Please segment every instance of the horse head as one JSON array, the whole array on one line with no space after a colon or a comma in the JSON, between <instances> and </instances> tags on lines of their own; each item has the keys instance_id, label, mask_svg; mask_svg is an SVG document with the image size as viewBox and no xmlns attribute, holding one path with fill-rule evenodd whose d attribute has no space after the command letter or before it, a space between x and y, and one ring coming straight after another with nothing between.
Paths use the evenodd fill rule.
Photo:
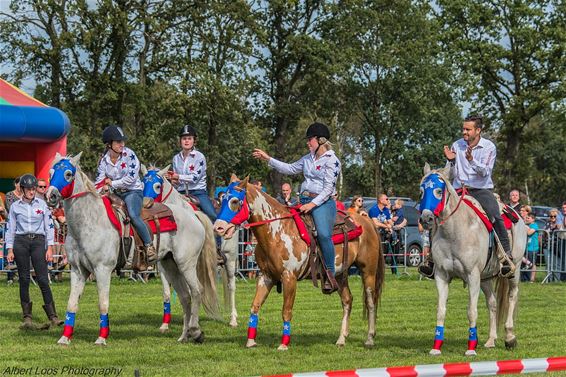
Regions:
<instances>
[{"instance_id":1,"label":"horse head","mask_svg":"<svg viewBox=\"0 0 566 377\"><path fill-rule=\"evenodd\" d=\"M162 200L164 181L164 175L169 169L170 165L160 171L158 168L152 167L148 170L142 163L141 167L141 171L143 175L142 181L144 185L143 193L144 199L148 198L149 199L157 202L161 202Z\"/></svg>"},{"instance_id":2,"label":"horse head","mask_svg":"<svg viewBox=\"0 0 566 377\"><path fill-rule=\"evenodd\" d=\"M250 215L249 207L247 202L246 195L249 177L246 177L242 182L237 176L233 174L230 183L222 200L220 211L214 224L214 230L216 234L229 240L233 235L237 225L239 225L248 219Z\"/></svg>"},{"instance_id":3,"label":"horse head","mask_svg":"<svg viewBox=\"0 0 566 377\"><path fill-rule=\"evenodd\" d=\"M75 180L76 174L77 176L78 165L82 152L73 157L65 157L57 153L50 171L50 187L46 193L46 197L49 204L56 204L61 198L64 199L69 198L72 194L74 190Z\"/></svg>"},{"instance_id":4,"label":"horse head","mask_svg":"<svg viewBox=\"0 0 566 377\"><path fill-rule=\"evenodd\" d=\"M421 214L419 221L426 230L432 229L433 224L436 219L444 209L446 198L446 194L448 178L450 172L448 166L443 169L435 170L431 170L427 162L424 168L424 176L421 181L420 188L421 197L419 207Z\"/></svg>"}]
</instances>

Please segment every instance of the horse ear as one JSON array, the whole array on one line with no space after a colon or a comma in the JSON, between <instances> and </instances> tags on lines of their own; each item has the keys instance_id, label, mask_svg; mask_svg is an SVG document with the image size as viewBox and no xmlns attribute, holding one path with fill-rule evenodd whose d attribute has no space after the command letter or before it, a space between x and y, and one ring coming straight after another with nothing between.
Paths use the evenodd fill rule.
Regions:
<instances>
[{"instance_id":1,"label":"horse ear","mask_svg":"<svg viewBox=\"0 0 566 377\"><path fill-rule=\"evenodd\" d=\"M431 169L429 164L427 163L429 162L426 162L423 169L424 175L428 175L426 174L430 173Z\"/></svg>"},{"instance_id":2,"label":"horse ear","mask_svg":"<svg viewBox=\"0 0 566 377\"><path fill-rule=\"evenodd\" d=\"M249 181L249 175L245 177L244 180L242 180L238 186L243 188L246 187Z\"/></svg>"},{"instance_id":3,"label":"horse ear","mask_svg":"<svg viewBox=\"0 0 566 377\"><path fill-rule=\"evenodd\" d=\"M233 172L230 179L230 183L231 183L235 182L240 181L240 180Z\"/></svg>"},{"instance_id":4,"label":"horse ear","mask_svg":"<svg viewBox=\"0 0 566 377\"><path fill-rule=\"evenodd\" d=\"M163 169L158 172L159 175L163 177L169 170L171 165L170 164L168 165Z\"/></svg>"},{"instance_id":5,"label":"horse ear","mask_svg":"<svg viewBox=\"0 0 566 377\"><path fill-rule=\"evenodd\" d=\"M147 173L148 172L146 166L143 164L141 164L140 170L143 176L145 176Z\"/></svg>"},{"instance_id":6,"label":"horse ear","mask_svg":"<svg viewBox=\"0 0 566 377\"><path fill-rule=\"evenodd\" d=\"M56 152L56 154L52 163L53 165L60 161L63 157L59 152Z\"/></svg>"},{"instance_id":7,"label":"horse ear","mask_svg":"<svg viewBox=\"0 0 566 377\"><path fill-rule=\"evenodd\" d=\"M78 154L71 158L71 162L73 166L77 166L80 160L81 156L83 152L82 151L78 153Z\"/></svg>"}]
</instances>

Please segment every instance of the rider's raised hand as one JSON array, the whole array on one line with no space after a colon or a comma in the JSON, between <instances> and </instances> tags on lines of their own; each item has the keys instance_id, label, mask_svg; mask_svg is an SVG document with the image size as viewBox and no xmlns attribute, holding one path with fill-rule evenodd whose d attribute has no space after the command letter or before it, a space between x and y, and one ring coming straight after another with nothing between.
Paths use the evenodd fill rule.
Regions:
<instances>
[{"instance_id":1,"label":"rider's raised hand","mask_svg":"<svg viewBox=\"0 0 566 377\"><path fill-rule=\"evenodd\" d=\"M444 153L445 157L449 160L454 160L456 157L456 153L450 149L446 144L444 147Z\"/></svg>"},{"instance_id":2,"label":"rider's raised hand","mask_svg":"<svg viewBox=\"0 0 566 377\"><path fill-rule=\"evenodd\" d=\"M256 148L252 153L252 156L256 158L262 160L267 161L271 158L265 151Z\"/></svg>"}]
</instances>

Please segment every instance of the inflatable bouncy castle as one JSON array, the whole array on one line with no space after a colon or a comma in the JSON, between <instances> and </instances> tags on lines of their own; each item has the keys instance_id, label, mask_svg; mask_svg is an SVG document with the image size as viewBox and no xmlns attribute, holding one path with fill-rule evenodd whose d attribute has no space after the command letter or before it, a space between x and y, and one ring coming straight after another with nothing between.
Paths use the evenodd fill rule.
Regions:
<instances>
[{"instance_id":1,"label":"inflatable bouncy castle","mask_svg":"<svg viewBox=\"0 0 566 377\"><path fill-rule=\"evenodd\" d=\"M40 178L49 179L49 171L56 151L65 156L66 150L67 135L70 130L70 122L65 113L58 109L45 105L4 80L0 78L0 192L12 191L14 178L30 172Z\"/></svg>"}]
</instances>

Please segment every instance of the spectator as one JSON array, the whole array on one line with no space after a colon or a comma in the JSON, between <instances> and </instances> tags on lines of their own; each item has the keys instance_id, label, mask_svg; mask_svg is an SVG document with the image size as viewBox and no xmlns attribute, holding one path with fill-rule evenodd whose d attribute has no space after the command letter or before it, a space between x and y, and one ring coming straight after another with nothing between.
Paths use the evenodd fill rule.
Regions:
<instances>
[{"instance_id":1,"label":"spectator","mask_svg":"<svg viewBox=\"0 0 566 377\"><path fill-rule=\"evenodd\" d=\"M536 261L537 253L539 249L539 241L538 226L535 221L535 216L532 212L526 215L525 223L526 222L528 238L527 241L526 257L532 264L530 276L529 280L532 284L535 280L536 270Z\"/></svg>"},{"instance_id":2,"label":"spectator","mask_svg":"<svg viewBox=\"0 0 566 377\"><path fill-rule=\"evenodd\" d=\"M6 246L8 250L7 259L12 262L15 258L18 269L20 285L19 289L20 299L23 315L23 328L33 328L32 317L32 302L29 294L30 276L30 258L36 275L36 280L41 290L44 303L43 307L51 325L60 326L63 322L57 315L51 290L49 286L48 278L47 263L52 261L53 229L51 214L45 202L35 198L37 183L36 178L29 173L21 177L21 183L24 190L22 199L14 202L10 210L6 239Z\"/></svg>"},{"instance_id":3,"label":"spectator","mask_svg":"<svg viewBox=\"0 0 566 377\"><path fill-rule=\"evenodd\" d=\"M263 191L263 189L262 182L259 180L255 179L251 181L251 184L255 186L258 190Z\"/></svg>"},{"instance_id":4,"label":"spectator","mask_svg":"<svg viewBox=\"0 0 566 377\"><path fill-rule=\"evenodd\" d=\"M377 203L369 211L368 215L372 220L375 226L379 230L383 233L387 233L391 234L393 227L393 223L390 211L387 207L389 201L386 194L379 194Z\"/></svg>"},{"instance_id":5,"label":"spectator","mask_svg":"<svg viewBox=\"0 0 566 377\"><path fill-rule=\"evenodd\" d=\"M430 251L430 232L429 230L425 230L419 221L418 226L418 230L420 233L422 238L423 244L423 251L422 249L423 257L423 263L425 259L429 257Z\"/></svg>"},{"instance_id":6,"label":"spectator","mask_svg":"<svg viewBox=\"0 0 566 377\"><path fill-rule=\"evenodd\" d=\"M36 192L36 198L39 198L46 202L47 202L45 194L47 189L47 183L45 179L38 179L38 184Z\"/></svg>"},{"instance_id":7,"label":"spectator","mask_svg":"<svg viewBox=\"0 0 566 377\"><path fill-rule=\"evenodd\" d=\"M15 178L14 182L15 190L11 191L6 194L6 203L5 201L6 210L9 212L11 204L22 198L22 192L20 186L20 177L16 177L18 178Z\"/></svg>"},{"instance_id":8,"label":"spectator","mask_svg":"<svg viewBox=\"0 0 566 377\"><path fill-rule=\"evenodd\" d=\"M519 211L519 213L520 215L523 220L526 221L526 216L533 211L531 207L527 205L522 205Z\"/></svg>"},{"instance_id":9,"label":"spectator","mask_svg":"<svg viewBox=\"0 0 566 377\"><path fill-rule=\"evenodd\" d=\"M566 201L565 201L562 203L561 212L558 213L557 219L557 223L559 223L562 229L566 229Z\"/></svg>"},{"instance_id":10,"label":"spectator","mask_svg":"<svg viewBox=\"0 0 566 377\"><path fill-rule=\"evenodd\" d=\"M514 189L510 192L509 197L509 206L518 213L521 207L520 202L520 192L516 189Z\"/></svg>"},{"instance_id":11,"label":"spectator","mask_svg":"<svg viewBox=\"0 0 566 377\"><path fill-rule=\"evenodd\" d=\"M549 271L560 271L562 265L563 255L555 249L555 253L551 254L550 248L552 244L556 245L559 241L556 233L555 232L562 229L561 225L558 223L557 219L559 212L557 208L552 208L549 212L549 217L544 228L545 232L543 235L543 248L546 262L550 267ZM549 277L549 282L558 280L560 278L553 273Z\"/></svg>"},{"instance_id":12,"label":"spectator","mask_svg":"<svg viewBox=\"0 0 566 377\"><path fill-rule=\"evenodd\" d=\"M65 239L67 226L63 208L59 204L57 206L51 209L55 227L55 240L53 260L53 269L58 271L52 273L53 280L57 282L62 282L62 272L59 272L64 269L68 262L64 243Z\"/></svg>"},{"instance_id":13,"label":"spectator","mask_svg":"<svg viewBox=\"0 0 566 377\"><path fill-rule=\"evenodd\" d=\"M292 188L290 184L288 183L283 183L281 187L281 192L276 199L282 204L283 204L290 207L295 206L299 203L298 202L297 198L292 195Z\"/></svg>"},{"instance_id":14,"label":"spectator","mask_svg":"<svg viewBox=\"0 0 566 377\"><path fill-rule=\"evenodd\" d=\"M363 206L363 197L360 195L355 195L353 198L349 208L348 207L348 212L353 213L357 213L366 216L368 215Z\"/></svg>"},{"instance_id":15,"label":"spectator","mask_svg":"<svg viewBox=\"0 0 566 377\"><path fill-rule=\"evenodd\" d=\"M407 224L407 220L404 215L404 209L403 211L404 201L401 199L397 199L394 204L392 208L393 229L398 231L404 228Z\"/></svg>"}]
</instances>

